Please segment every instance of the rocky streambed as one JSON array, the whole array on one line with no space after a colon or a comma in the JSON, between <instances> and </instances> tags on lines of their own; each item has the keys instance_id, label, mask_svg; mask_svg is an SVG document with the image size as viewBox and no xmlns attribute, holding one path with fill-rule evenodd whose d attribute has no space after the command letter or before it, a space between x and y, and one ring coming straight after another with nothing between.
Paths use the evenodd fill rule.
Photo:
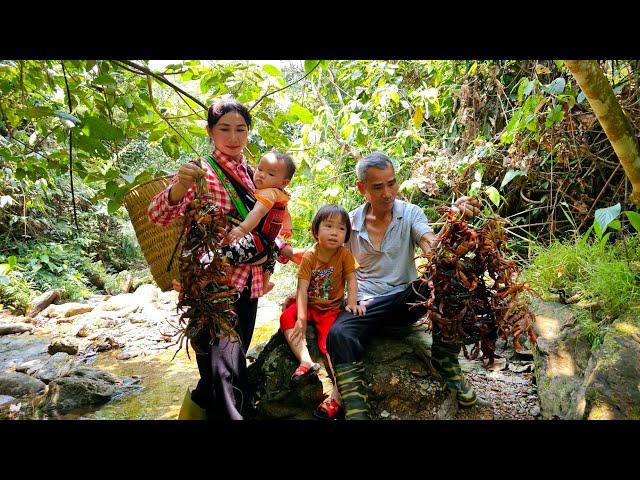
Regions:
<instances>
[{"instance_id":1,"label":"rocky streambed","mask_svg":"<svg viewBox=\"0 0 640 480\"><path fill-rule=\"evenodd\" d=\"M176 356L177 293L163 292L152 285L142 285L135 292L113 296L97 295L85 301L51 305L32 318L12 315L6 311L0 312L0 419L176 419L186 390L197 383L198 373L192 350L190 359L183 348ZM275 317L278 307L272 302L262 302L260 310L261 321L256 326L255 340L262 341L269 338L277 327L269 316Z\"/></svg>"},{"instance_id":2,"label":"rocky streambed","mask_svg":"<svg viewBox=\"0 0 640 480\"><path fill-rule=\"evenodd\" d=\"M176 292L163 292L151 285L142 285L135 292L111 296L95 296L83 302L51 305L32 318L11 316L7 311L0 312L0 419L176 419L186 390L196 385L198 374L193 351L189 360L184 350L176 354L177 296ZM539 304L536 327L540 340L538 346L517 353L507 342L498 341L496 362L491 366L459 356L463 371L481 400L475 408L461 409L441 382L428 369L431 339L424 326L416 325L406 329L386 330L371 342L364 357L374 418L382 420L421 419L505 419L574 418L634 418L633 376L640 365L638 327L634 318L618 324L610 339L605 338L606 350L594 353L586 346L576 323L563 307L556 304ZM277 329L280 309L276 302L264 298L260 301L255 333L247 357L257 419L313 419L311 412L332 386L326 368L322 368L318 380L296 391L288 389L288 380L297 363ZM312 328L307 335L312 355L319 357ZM605 389L614 379L619 385L614 393Z\"/></svg>"}]
</instances>

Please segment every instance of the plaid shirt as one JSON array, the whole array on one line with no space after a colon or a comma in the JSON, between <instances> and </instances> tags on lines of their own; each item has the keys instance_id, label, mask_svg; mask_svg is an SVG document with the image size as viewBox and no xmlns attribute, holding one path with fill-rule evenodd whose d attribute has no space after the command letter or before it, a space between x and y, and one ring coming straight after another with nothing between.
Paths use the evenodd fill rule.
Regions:
<instances>
[{"instance_id":1,"label":"plaid shirt","mask_svg":"<svg viewBox=\"0 0 640 480\"><path fill-rule=\"evenodd\" d=\"M185 193L182 201L175 205L169 205L169 189L178 182L179 178L176 174L169 186L153 198L150 203L147 214L152 223L158 224L164 227L179 217L182 217L187 206L194 198L196 193L196 184L194 183ZM230 283L240 292L244 289L250 275L252 273L251 298L257 298L263 295L263 265L238 265L231 267ZM205 176L211 195L211 202L227 213L235 212L235 208L224 187L207 161L200 157L201 166L204 166ZM242 182L252 193L255 189L254 184L247 171L247 163L243 156L238 163L230 157L215 149L212 153L218 163L230 171L235 173Z\"/></svg>"}]
</instances>

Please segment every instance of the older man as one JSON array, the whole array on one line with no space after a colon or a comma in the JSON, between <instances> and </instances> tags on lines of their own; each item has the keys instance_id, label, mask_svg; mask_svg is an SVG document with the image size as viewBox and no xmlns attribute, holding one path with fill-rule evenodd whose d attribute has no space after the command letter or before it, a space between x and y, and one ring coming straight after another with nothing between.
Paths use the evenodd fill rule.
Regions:
<instances>
[{"instance_id":1,"label":"older man","mask_svg":"<svg viewBox=\"0 0 640 480\"><path fill-rule=\"evenodd\" d=\"M437 240L422 209L415 205L396 199L398 188L392 161L383 153L372 153L359 161L356 168L358 190L366 199L365 203L351 212L352 233L348 246L358 262L357 278L359 286L358 303L366 307L366 314L358 316L342 311L330 331L327 340L327 347L335 370L338 387L347 419L369 419L369 410L363 364L361 359L365 345L382 325L396 326L413 324L425 314L425 308L410 308L409 303L420 301L410 283L418 277L414 260L416 246L428 253ZM460 406L473 406L477 398L471 387L462 377L458 357L460 346L444 343L436 330L433 335L432 362L450 389L456 392ZM462 196L454 205L470 218L479 212L478 202Z\"/></svg>"}]
</instances>

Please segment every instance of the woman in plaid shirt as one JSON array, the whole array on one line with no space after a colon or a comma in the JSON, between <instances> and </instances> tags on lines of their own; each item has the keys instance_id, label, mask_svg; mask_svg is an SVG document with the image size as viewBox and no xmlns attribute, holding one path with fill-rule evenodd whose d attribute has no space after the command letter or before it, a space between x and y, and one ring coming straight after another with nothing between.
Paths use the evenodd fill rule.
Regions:
<instances>
[{"instance_id":1,"label":"woman in plaid shirt","mask_svg":"<svg viewBox=\"0 0 640 480\"><path fill-rule=\"evenodd\" d=\"M242 343L234 342L230 339L223 339L211 346L207 337L206 343L196 345L200 351L209 352L195 355L201 377L190 397L196 404L207 411L208 418L234 419L242 420L249 406L249 401L245 354L250 344L256 318L258 298L263 295L264 286L262 265L241 264L231 268L230 283L241 294L235 303L238 320L237 330ZM246 188L253 192L255 187L247 170L247 163L242 153L247 144L248 131L251 125L251 116L246 107L232 98L218 101L209 107L206 130L214 145L212 155L223 168L235 175ZM201 168L191 162L182 165L168 187L153 198L148 209L148 216L152 222L164 226L182 216L189 202L193 200L196 193L196 179L200 173L204 174L211 194L211 201L226 213L237 214L236 209L220 181L207 161L200 159ZM283 263L294 258L292 248L277 238L281 254L279 258Z\"/></svg>"}]
</instances>

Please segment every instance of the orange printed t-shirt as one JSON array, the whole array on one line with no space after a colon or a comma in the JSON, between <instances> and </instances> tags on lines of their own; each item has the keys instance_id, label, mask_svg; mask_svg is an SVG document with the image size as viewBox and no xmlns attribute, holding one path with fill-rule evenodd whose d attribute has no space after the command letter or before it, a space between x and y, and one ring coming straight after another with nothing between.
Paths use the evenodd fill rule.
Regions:
<instances>
[{"instance_id":1,"label":"orange printed t-shirt","mask_svg":"<svg viewBox=\"0 0 640 480\"><path fill-rule=\"evenodd\" d=\"M320 310L339 309L344 298L346 276L356 270L357 264L352 254L345 247L340 247L326 263L318 259L316 251L318 244L316 243L311 249L304 254L298 272L298 279L309 280L308 297L308 305Z\"/></svg>"}]
</instances>

